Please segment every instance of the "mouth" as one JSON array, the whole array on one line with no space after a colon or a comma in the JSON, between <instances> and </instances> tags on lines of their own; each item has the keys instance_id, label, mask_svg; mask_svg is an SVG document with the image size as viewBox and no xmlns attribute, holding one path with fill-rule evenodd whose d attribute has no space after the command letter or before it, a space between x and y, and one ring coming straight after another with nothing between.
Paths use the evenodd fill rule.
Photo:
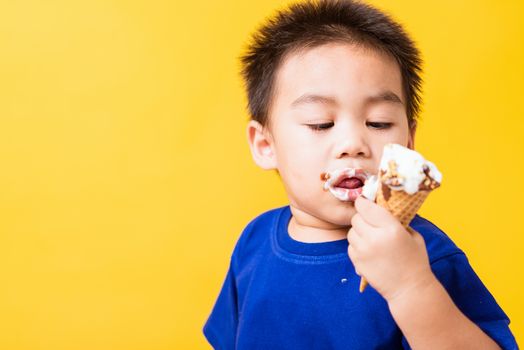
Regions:
<instances>
[{"instance_id":1,"label":"mouth","mask_svg":"<svg viewBox=\"0 0 524 350\"><path fill-rule=\"evenodd\" d=\"M364 176L355 176L351 177L347 176L343 176L336 182L337 183L333 186L337 188L352 189L356 189L364 186L366 179Z\"/></svg>"},{"instance_id":2,"label":"mouth","mask_svg":"<svg viewBox=\"0 0 524 350\"><path fill-rule=\"evenodd\" d=\"M363 187L366 181L371 175L362 169L348 168L344 168L324 175L323 178L326 180L324 184L324 190L329 191L339 200L353 202L361 195Z\"/></svg>"}]
</instances>

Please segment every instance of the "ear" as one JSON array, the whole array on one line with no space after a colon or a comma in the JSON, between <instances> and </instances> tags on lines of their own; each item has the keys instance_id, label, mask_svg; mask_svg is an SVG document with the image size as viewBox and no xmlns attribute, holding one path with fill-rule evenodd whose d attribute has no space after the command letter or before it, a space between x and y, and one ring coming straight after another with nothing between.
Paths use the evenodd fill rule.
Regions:
<instances>
[{"instance_id":1,"label":"ear","mask_svg":"<svg viewBox=\"0 0 524 350\"><path fill-rule=\"evenodd\" d=\"M408 143L407 147L410 149L414 150L415 148L415 137L417 125L415 121L411 127L410 126L408 138Z\"/></svg>"},{"instance_id":2,"label":"ear","mask_svg":"<svg viewBox=\"0 0 524 350\"><path fill-rule=\"evenodd\" d=\"M276 158L273 148L273 140L268 130L263 128L262 124L252 119L248 124L247 129L248 142L249 144L252 156L256 164L263 169L267 170L276 169L277 165Z\"/></svg>"}]
</instances>

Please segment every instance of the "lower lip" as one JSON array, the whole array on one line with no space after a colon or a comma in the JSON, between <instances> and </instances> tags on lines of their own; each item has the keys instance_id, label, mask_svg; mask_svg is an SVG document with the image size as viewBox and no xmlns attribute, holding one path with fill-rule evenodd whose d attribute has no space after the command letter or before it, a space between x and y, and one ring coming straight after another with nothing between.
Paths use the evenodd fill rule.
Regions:
<instances>
[{"instance_id":1,"label":"lower lip","mask_svg":"<svg viewBox=\"0 0 524 350\"><path fill-rule=\"evenodd\" d=\"M343 201L346 201L353 202L361 195L362 191L362 187L361 187L354 189L349 189L345 188L335 187L336 195L337 198Z\"/></svg>"}]
</instances>

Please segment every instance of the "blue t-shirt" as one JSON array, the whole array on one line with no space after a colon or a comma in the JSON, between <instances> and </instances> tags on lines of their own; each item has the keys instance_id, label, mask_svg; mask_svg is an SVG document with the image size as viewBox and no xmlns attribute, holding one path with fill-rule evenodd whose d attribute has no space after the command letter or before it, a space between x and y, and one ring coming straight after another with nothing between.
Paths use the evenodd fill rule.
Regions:
<instances>
[{"instance_id":1,"label":"blue t-shirt","mask_svg":"<svg viewBox=\"0 0 524 350\"><path fill-rule=\"evenodd\" d=\"M305 243L294 240L289 236L288 225L291 218L291 209L287 206L266 212L253 220L244 230L235 247L225 281L211 314L204 327L204 334L215 349L286 349L409 349L409 345L392 317L385 300L370 285L362 295L359 291L360 280L347 254L348 242L344 240L321 243ZM465 255L440 229L417 215L409 225L424 237L432 269L460 310L504 349L518 349L517 344L509 328L509 319L472 269Z\"/></svg>"}]
</instances>

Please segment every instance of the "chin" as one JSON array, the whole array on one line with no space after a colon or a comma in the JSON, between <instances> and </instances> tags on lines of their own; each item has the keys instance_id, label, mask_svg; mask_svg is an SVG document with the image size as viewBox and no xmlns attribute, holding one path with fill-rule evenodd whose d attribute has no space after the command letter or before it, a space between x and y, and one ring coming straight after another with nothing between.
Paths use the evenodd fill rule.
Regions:
<instances>
[{"instance_id":1,"label":"chin","mask_svg":"<svg viewBox=\"0 0 524 350\"><path fill-rule=\"evenodd\" d=\"M351 225L351 220L349 219L344 219L346 220L342 220L332 221L333 224L340 227L348 227L348 229Z\"/></svg>"},{"instance_id":2,"label":"chin","mask_svg":"<svg viewBox=\"0 0 524 350\"><path fill-rule=\"evenodd\" d=\"M346 207L341 210L335 210L329 215L331 223L341 226L350 226L352 217L356 214L356 210L354 208L352 204L350 208Z\"/></svg>"}]
</instances>

